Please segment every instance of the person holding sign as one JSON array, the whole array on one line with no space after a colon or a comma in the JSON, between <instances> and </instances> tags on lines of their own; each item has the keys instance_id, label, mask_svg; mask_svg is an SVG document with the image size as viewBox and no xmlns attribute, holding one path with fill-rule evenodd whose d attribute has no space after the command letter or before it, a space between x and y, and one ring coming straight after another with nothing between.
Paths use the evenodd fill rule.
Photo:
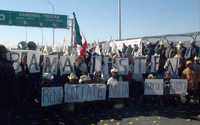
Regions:
<instances>
[{"instance_id":1,"label":"person holding sign","mask_svg":"<svg viewBox=\"0 0 200 125\"><path fill-rule=\"evenodd\" d=\"M114 68L112 69L111 70L111 76L112 74L111 78L108 79L107 84L110 85L115 85L119 83L117 77L118 79L118 69Z\"/></svg>"}]
</instances>

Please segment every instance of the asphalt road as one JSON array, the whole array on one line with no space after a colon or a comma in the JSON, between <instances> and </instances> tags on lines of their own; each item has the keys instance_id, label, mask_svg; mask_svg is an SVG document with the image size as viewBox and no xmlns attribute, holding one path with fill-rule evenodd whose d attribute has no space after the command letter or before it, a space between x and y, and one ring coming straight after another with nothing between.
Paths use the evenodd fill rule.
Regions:
<instances>
[{"instance_id":1,"label":"asphalt road","mask_svg":"<svg viewBox=\"0 0 200 125\"><path fill-rule=\"evenodd\" d=\"M14 116L13 121L13 125L200 125L200 105L189 105L169 106L147 105L135 105L130 103L123 108L119 109L112 108L112 105L107 104L103 103L102 104L96 103L92 103L88 104L81 104L83 105L75 104L75 111L71 112L68 105L57 106L45 108L40 108L36 106L26 107L17 108L13 115Z\"/></svg>"}]
</instances>

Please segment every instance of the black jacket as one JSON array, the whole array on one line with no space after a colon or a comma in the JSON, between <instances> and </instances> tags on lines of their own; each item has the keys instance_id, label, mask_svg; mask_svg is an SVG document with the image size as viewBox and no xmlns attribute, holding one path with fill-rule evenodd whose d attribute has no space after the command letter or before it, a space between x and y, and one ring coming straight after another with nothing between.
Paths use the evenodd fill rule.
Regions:
<instances>
[{"instance_id":1,"label":"black jacket","mask_svg":"<svg viewBox=\"0 0 200 125\"><path fill-rule=\"evenodd\" d=\"M16 100L15 91L16 93L15 88L15 72L13 67L11 63L7 61L0 59L0 85L1 83L0 90L0 100L1 98L0 105L0 110L5 110L9 108L13 105L14 105L14 104Z\"/></svg>"}]
</instances>

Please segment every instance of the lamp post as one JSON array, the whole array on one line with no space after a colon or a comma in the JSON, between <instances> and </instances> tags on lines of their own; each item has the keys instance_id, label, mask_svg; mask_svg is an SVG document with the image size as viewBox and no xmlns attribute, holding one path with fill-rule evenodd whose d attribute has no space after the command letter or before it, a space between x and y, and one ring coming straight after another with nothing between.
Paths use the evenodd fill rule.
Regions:
<instances>
[{"instance_id":1,"label":"lamp post","mask_svg":"<svg viewBox=\"0 0 200 125\"><path fill-rule=\"evenodd\" d=\"M118 31L119 29L118 34L118 39L121 40L121 0L118 0L118 11L119 25L118 29L119 27Z\"/></svg>"},{"instance_id":2,"label":"lamp post","mask_svg":"<svg viewBox=\"0 0 200 125\"><path fill-rule=\"evenodd\" d=\"M54 15L55 13L55 7L53 3L49 0L48 0L48 4L51 6L53 13ZM53 27L53 46L54 48L55 40L55 29Z\"/></svg>"}]
</instances>

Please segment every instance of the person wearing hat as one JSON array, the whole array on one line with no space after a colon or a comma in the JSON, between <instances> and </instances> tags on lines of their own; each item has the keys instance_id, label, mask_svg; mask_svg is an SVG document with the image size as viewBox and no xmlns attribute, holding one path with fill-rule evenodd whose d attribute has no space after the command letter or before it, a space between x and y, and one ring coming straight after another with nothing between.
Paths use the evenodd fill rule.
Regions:
<instances>
[{"instance_id":1,"label":"person wearing hat","mask_svg":"<svg viewBox=\"0 0 200 125\"><path fill-rule=\"evenodd\" d=\"M1 83L0 92L0 99L1 97L0 106L0 123L3 125L8 125L11 120L11 109L16 103L16 88L14 87L16 82L15 79L15 72L11 62L7 59L8 51L4 45L0 45L0 79L0 85Z\"/></svg>"},{"instance_id":2,"label":"person wearing hat","mask_svg":"<svg viewBox=\"0 0 200 125\"><path fill-rule=\"evenodd\" d=\"M78 84L78 77L75 75L77 74L71 73L70 74L68 77L70 85L71 84ZM68 80L67 79L67 81L68 81Z\"/></svg>"},{"instance_id":3,"label":"person wearing hat","mask_svg":"<svg viewBox=\"0 0 200 125\"><path fill-rule=\"evenodd\" d=\"M107 84L110 85L114 85L118 84L118 78L117 80L118 74L118 69L114 68L112 69L111 70L111 77L108 79Z\"/></svg>"},{"instance_id":4,"label":"person wearing hat","mask_svg":"<svg viewBox=\"0 0 200 125\"><path fill-rule=\"evenodd\" d=\"M190 60L186 62L186 69L184 70L182 74L182 78L186 79L188 82L188 94L189 94L188 98L190 98L190 96L197 96L196 93L198 89L198 86L200 78L200 74L194 70L192 61Z\"/></svg>"},{"instance_id":5,"label":"person wearing hat","mask_svg":"<svg viewBox=\"0 0 200 125\"><path fill-rule=\"evenodd\" d=\"M167 48L165 54L165 56L168 60L168 58L172 58L176 55L177 51L176 53L176 48L173 43L174 42L170 42Z\"/></svg>"},{"instance_id":6,"label":"person wearing hat","mask_svg":"<svg viewBox=\"0 0 200 125\"><path fill-rule=\"evenodd\" d=\"M88 84L90 80L91 80L89 76L85 75L81 75L79 81L80 84L88 82Z\"/></svg>"},{"instance_id":7,"label":"person wearing hat","mask_svg":"<svg viewBox=\"0 0 200 125\"><path fill-rule=\"evenodd\" d=\"M176 47L177 51L177 56L178 54L181 58L185 58L184 57L186 50L186 46L185 48L182 41L179 41Z\"/></svg>"},{"instance_id":8,"label":"person wearing hat","mask_svg":"<svg viewBox=\"0 0 200 125\"><path fill-rule=\"evenodd\" d=\"M199 47L196 46L196 42L192 40L190 43L191 43L189 49L188 47L185 54L185 58L189 60L193 60L195 56L198 56Z\"/></svg>"}]
</instances>

